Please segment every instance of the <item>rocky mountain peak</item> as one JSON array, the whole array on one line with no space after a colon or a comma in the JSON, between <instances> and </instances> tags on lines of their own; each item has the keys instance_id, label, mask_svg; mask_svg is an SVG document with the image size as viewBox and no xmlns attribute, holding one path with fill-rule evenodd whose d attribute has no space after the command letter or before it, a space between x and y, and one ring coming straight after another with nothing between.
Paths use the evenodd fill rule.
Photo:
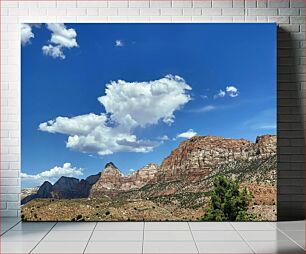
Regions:
<instances>
[{"instance_id":1,"label":"rocky mountain peak","mask_svg":"<svg viewBox=\"0 0 306 254\"><path fill-rule=\"evenodd\" d=\"M113 164L115 163L110 162L106 164L103 171L102 170L102 175L106 176L104 175L106 174L116 176L123 176L123 175L119 169Z\"/></svg>"},{"instance_id":2,"label":"rocky mountain peak","mask_svg":"<svg viewBox=\"0 0 306 254\"><path fill-rule=\"evenodd\" d=\"M105 166L104 168L113 167L111 168L116 168L117 170L117 168L113 162L108 162Z\"/></svg>"},{"instance_id":3,"label":"rocky mountain peak","mask_svg":"<svg viewBox=\"0 0 306 254\"><path fill-rule=\"evenodd\" d=\"M37 192L37 194L41 196L42 197L50 197L50 193L52 190L53 186L50 182L46 181L39 187L39 188Z\"/></svg>"}]
</instances>

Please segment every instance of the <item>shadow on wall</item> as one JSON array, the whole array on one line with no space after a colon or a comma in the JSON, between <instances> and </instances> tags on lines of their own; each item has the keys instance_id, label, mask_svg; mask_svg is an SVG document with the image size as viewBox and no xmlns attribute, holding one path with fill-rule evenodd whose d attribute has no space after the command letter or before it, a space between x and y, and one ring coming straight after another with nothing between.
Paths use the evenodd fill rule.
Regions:
<instances>
[{"instance_id":1,"label":"shadow on wall","mask_svg":"<svg viewBox=\"0 0 306 254\"><path fill-rule=\"evenodd\" d=\"M297 50L299 41L293 39L291 33L281 28L278 28L277 35L278 40L277 51L277 110L278 160L278 202L277 206L278 212L278 220L300 220L305 219L305 157L304 159L305 151L304 116L304 100L303 96L304 84L304 74L299 74L299 56Z\"/></svg>"}]
</instances>

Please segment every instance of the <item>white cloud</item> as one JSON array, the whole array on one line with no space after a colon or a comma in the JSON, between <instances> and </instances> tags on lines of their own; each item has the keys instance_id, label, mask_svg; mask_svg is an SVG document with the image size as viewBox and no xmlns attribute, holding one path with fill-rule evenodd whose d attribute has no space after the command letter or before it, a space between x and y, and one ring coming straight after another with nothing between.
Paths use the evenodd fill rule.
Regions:
<instances>
[{"instance_id":1,"label":"white cloud","mask_svg":"<svg viewBox=\"0 0 306 254\"><path fill-rule=\"evenodd\" d=\"M54 46L50 44L48 45L46 45L42 47L43 54L50 56L54 58L58 58L65 59L65 56L62 50L62 47L58 46Z\"/></svg>"},{"instance_id":2,"label":"white cloud","mask_svg":"<svg viewBox=\"0 0 306 254\"><path fill-rule=\"evenodd\" d=\"M100 102L105 108L106 112L111 114L111 119L123 126L135 127L137 126L144 127L151 124L157 124L159 120L161 120L169 125L174 122L174 111L179 109L192 98L185 92L192 89L187 85L184 79L178 76L167 75L167 76L158 80L146 82L127 82L122 80L114 81L107 85L106 91L106 95L98 98Z\"/></svg>"},{"instance_id":3,"label":"white cloud","mask_svg":"<svg viewBox=\"0 0 306 254\"><path fill-rule=\"evenodd\" d=\"M221 98L225 96L226 95L225 90L224 92L221 88L218 93L214 95L214 99Z\"/></svg>"},{"instance_id":4,"label":"white cloud","mask_svg":"<svg viewBox=\"0 0 306 254\"><path fill-rule=\"evenodd\" d=\"M275 130L276 128L276 124L269 124L271 125L267 124L268 125L262 124L264 125L260 125L256 128L262 130Z\"/></svg>"},{"instance_id":5,"label":"white cloud","mask_svg":"<svg viewBox=\"0 0 306 254\"><path fill-rule=\"evenodd\" d=\"M197 135L197 131L196 133L193 129L189 129L188 131L181 133L177 135L177 138L185 138L189 139Z\"/></svg>"},{"instance_id":6,"label":"white cloud","mask_svg":"<svg viewBox=\"0 0 306 254\"><path fill-rule=\"evenodd\" d=\"M273 131L273 133L276 129L276 121L277 123L276 116L276 109L274 108L270 108L272 109L266 109L262 111L256 112L256 114L252 117L245 121L243 124L246 128L254 130L266 130Z\"/></svg>"},{"instance_id":7,"label":"white cloud","mask_svg":"<svg viewBox=\"0 0 306 254\"><path fill-rule=\"evenodd\" d=\"M123 47L124 45L122 40L116 40L115 42L115 46L118 47Z\"/></svg>"},{"instance_id":8,"label":"white cloud","mask_svg":"<svg viewBox=\"0 0 306 254\"><path fill-rule=\"evenodd\" d=\"M58 180L61 176L74 177L80 176L83 175L83 169L81 168L72 167L71 163L64 163L63 166L56 166L48 170L47 170L35 175L31 175L26 173L21 173L21 177L23 181L34 181L34 182L39 184L45 182L43 181L48 181L52 183L53 183Z\"/></svg>"},{"instance_id":9,"label":"white cloud","mask_svg":"<svg viewBox=\"0 0 306 254\"><path fill-rule=\"evenodd\" d=\"M239 93L238 89L234 86L227 86L226 89L227 94L231 97L236 97L240 94Z\"/></svg>"},{"instance_id":10,"label":"white cloud","mask_svg":"<svg viewBox=\"0 0 306 254\"><path fill-rule=\"evenodd\" d=\"M227 95L233 98L233 97L237 97L239 94L239 93L238 89L234 86L230 85L232 86L227 86L225 89L225 91L221 89L220 89L218 93L214 95L214 99L221 98L225 97Z\"/></svg>"},{"instance_id":11,"label":"white cloud","mask_svg":"<svg viewBox=\"0 0 306 254\"><path fill-rule=\"evenodd\" d=\"M97 153L101 155L105 155L123 151L128 152L149 152L161 143L161 140L157 141L139 139L134 133L136 127L143 127L156 124L162 121L169 125L175 121L174 112L179 109L191 99L187 92L192 89L181 77L169 75L158 80L146 82L138 82L114 81L106 85L105 95L98 98L98 101L104 106L106 113L102 113L98 115L91 113L70 118L66 117L58 117L54 120L42 123L38 126L40 130L52 133L61 133L69 136L65 147L75 150L88 153Z\"/></svg>"},{"instance_id":12,"label":"white cloud","mask_svg":"<svg viewBox=\"0 0 306 254\"><path fill-rule=\"evenodd\" d=\"M200 113L204 112L208 112L216 109L217 107L213 105L207 105L205 106L204 106L200 108L189 110L189 112Z\"/></svg>"},{"instance_id":13,"label":"white cloud","mask_svg":"<svg viewBox=\"0 0 306 254\"><path fill-rule=\"evenodd\" d=\"M167 135L163 135L163 136L157 138L158 140L165 141L169 140L169 137Z\"/></svg>"},{"instance_id":14,"label":"white cloud","mask_svg":"<svg viewBox=\"0 0 306 254\"><path fill-rule=\"evenodd\" d=\"M69 48L78 47L78 44L76 40L77 34L75 30L71 28L67 29L65 25L62 23L49 23L51 24L47 24L47 28L51 31L51 37L50 42L48 45L44 45L42 48L44 54L50 56L54 58L58 58L65 59L64 51L63 53L64 48Z\"/></svg>"},{"instance_id":15,"label":"white cloud","mask_svg":"<svg viewBox=\"0 0 306 254\"><path fill-rule=\"evenodd\" d=\"M21 24L21 43L22 45L26 45L26 44L30 43L31 38L34 38L34 34L33 34L31 26L28 24Z\"/></svg>"},{"instance_id":16,"label":"white cloud","mask_svg":"<svg viewBox=\"0 0 306 254\"><path fill-rule=\"evenodd\" d=\"M135 170L131 168L130 170L129 168L129 172L134 172Z\"/></svg>"}]
</instances>

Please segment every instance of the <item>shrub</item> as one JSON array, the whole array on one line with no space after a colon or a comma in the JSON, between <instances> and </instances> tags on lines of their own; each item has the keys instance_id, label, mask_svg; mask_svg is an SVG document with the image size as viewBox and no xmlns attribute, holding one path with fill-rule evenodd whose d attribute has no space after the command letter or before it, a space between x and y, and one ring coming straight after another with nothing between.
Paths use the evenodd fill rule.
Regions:
<instances>
[{"instance_id":1,"label":"shrub","mask_svg":"<svg viewBox=\"0 0 306 254\"><path fill-rule=\"evenodd\" d=\"M254 216L247 213L248 206L252 198L252 196L246 188L240 191L238 182L234 180L227 178L223 176L219 176L214 179L214 186L211 192L211 197L209 206L205 214L202 218L203 221L249 221L254 219Z\"/></svg>"}]
</instances>

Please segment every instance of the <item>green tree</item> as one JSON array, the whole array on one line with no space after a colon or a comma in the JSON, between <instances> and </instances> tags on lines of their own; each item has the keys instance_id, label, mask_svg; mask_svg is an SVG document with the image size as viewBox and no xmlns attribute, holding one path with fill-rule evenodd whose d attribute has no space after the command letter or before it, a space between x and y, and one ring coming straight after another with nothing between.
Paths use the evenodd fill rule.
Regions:
<instances>
[{"instance_id":1,"label":"green tree","mask_svg":"<svg viewBox=\"0 0 306 254\"><path fill-rule=\"evenodd\" d=\"M248 206L252 198L252 196L246 188L239 190L239 184L236 180L229 179L222 175L214 178L214 186L211 192L211 197L209 206L205 214L202 218L203 221L249 221L255 219L254 215L252 215L247 212Z\"/></svg>"}]
</instances>

